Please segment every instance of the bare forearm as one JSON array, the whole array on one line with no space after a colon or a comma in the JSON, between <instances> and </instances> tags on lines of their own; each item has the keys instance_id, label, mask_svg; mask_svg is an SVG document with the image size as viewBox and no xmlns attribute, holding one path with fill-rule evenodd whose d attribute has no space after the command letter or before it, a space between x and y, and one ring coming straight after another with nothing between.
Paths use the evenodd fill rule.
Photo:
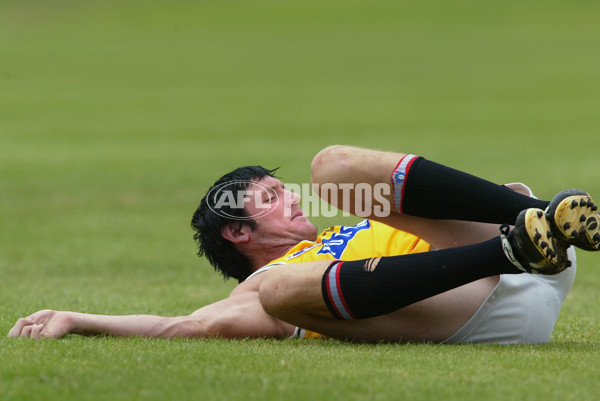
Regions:
<instances>
[{"instance_id":1,"label":"bare forearm","mask_svg":"<svg viewBox=\"0 0 600 401\"><path fill-rule=\"evenodd\" d=\"M121 316L97 315L65 311L42 310L24 318L20 318L8 334L9 337L58 338L71 333L86 335L107 335L123 337L137 336L170 338L175 337L201 337L214 336L207 327L205 319L198 317L183 316L179 317L166 317L147 315L125 315Z\"/></svg>"},{"instance_id":2,"label":"bare forearm","mask_svg":"<svg viewBox=\"0 0 600 401\"><path fill-rule=\"evenodd\" d=\"M126 315L120 316L98 315L70 312L70 318L72 326L71 332L76 334L91 335L103 334L122 337L136 336L157 337L165 337L165 330L179 318L155 316L151 315Z\"/></svg>"},{"instance_id":3,"label":"bare forearm","mask_svg":"<svg viewBox=\"0 0 600 401\"><path fill-rule=\"evenodd\" d=\"M199 309L189 316L167 317L148 315L125 315L121 316L99 315L63 311L43 310L24 318L19 319L7 336L12 337L49 338L58 338L71 333L86 335L107 335L125 337L136 336L170 338L177 337L185 338L198 337L283 337L292 333L293 327L275 319L265 313L258 299L258 293L253 293L227 298Z\"/></svg>"}]
</instances>

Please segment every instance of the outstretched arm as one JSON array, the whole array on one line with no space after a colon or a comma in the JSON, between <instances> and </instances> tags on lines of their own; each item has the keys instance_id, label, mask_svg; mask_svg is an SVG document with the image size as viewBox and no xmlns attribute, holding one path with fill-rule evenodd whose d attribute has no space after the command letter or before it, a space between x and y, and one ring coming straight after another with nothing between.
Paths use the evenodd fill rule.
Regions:
<instances>
[{"instance_id":1,"label":"outstretched arm","mask_svg":"<svg viewBox=\"0 0 600 401\"><path fill-rule=\"evenodd\" d=\"M199 309L190 315L177 317L168 317L145 315L111 316L105 315L95 315L73 312L45 310L37 312L25 318L19 319L7 336L11 337L56 338L72 333L86 335L137 336L170 338L179 337L220 337L224 338L247 337L284 337L293 333L293 326L278 320L265 313L259 301L257 291L237 293L227 298Z\"/></svg>"}]
</instances>

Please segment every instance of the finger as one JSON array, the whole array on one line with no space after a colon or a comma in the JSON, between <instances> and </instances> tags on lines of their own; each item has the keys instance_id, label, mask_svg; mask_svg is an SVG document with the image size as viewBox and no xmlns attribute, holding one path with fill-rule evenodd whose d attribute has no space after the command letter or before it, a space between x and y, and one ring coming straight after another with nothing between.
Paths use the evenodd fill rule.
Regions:
<instances>
[{"instance_id":1,"label":"finger","mask_svg":"<svg viewBox=\"0 0 600 401\"><path fill-rule=\"evenodd\" d=\"M47 324L45 324L43 329L41 333L41 337L39 338L57 338L61 336L62 335L57 335L57 331L58 333L60 329L61 328L57 327L56 321L55 321L50 320Z\"/></svg>"},{"instance_id":2,"label":"finger","mask_svg":"<svg viewBox=\"0 0 600 401\"><path fill-rule=\"evenodd\" d=\"M42 321L46 321L52 311L50 310L41 310L34 313L27 317L33 321L38 323Z\"/></svg>"},{"instance_id":3,"label":"finger","mask_svg":"<svg viewBox=\"0 0 600 401\"><path fill-rule=\"evenodd\" d=\"M31 338L39 339L43 337L42 333L44 326L44 324L34 324L36 325L32 325L32 327L30 335Z\"/></svg>"},{"instance_id":4,"label":"finger","mask_svg":"<svg viewBox=\"0 0 600 401\"><path fill-rule=\"evenodd\" d=\"M19 337L24 327L33 323L31 319L29 318L19 318L14 327L10 330L9 335L11 337Z\"/></svg>"},{"instance_id":5,"label":"finger","mask_svg":"<svg viewBox=\"0 0 600 401\"><path fill-rule=\"evenodd\" d=\"M23 328L21 331L19 336L22 338L29 338L30 336L30 334L33 328L33 325L29 325L24 327Z\"/></svg>"}]
</instances>

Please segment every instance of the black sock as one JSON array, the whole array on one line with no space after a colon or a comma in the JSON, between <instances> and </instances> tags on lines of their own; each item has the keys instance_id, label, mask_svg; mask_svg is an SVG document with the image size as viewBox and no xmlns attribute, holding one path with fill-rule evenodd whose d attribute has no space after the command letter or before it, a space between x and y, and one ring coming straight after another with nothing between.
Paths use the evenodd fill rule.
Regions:
<instances>
[{"instance_id":1,"label":"black sock","mask_svg":"<svg viewBox=\"0 0 600 401\"><path fill-rule=\"evenodd\" d=\"M433 219L451 219L503 224L514 224L519 213L524 209L533 208L545 209L549 202L536 199L513 191L507 188L474 176L436 163L422 158L415 158L405 173L400 209L404 214Z\"/></svg>"},{"instance_id":2,"label":"black sock","mask_svg":"<svg viewBox=\"0 0 600 401\"><path fill-rule=\"evenodd\" d=\"M386 314L411 304L479 279L500 274L517 274L522 272L509 262L502 249L501 241L499 237L478 244L423 253L385 257L381 258L374 268L375 259L342 262L338 261L331 264L324 274L322 282L322 291L325 302L334 317L341 319L357 319L368 318Z\"/></svg>"}]
</instances>

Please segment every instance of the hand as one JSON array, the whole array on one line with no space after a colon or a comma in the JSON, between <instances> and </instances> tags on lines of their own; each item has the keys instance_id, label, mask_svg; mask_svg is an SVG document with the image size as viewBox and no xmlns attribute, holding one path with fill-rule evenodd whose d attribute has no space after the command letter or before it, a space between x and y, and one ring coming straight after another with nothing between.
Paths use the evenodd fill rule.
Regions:
<instances>
[{"instance_id":1,"label":"hand","mask_svg":"<svg viewBox=\"0 0 600 401\"><path fill-rule=\"evenodd\" d=\"M73 328L73 320L70 312L65 312L49 310L43 310L24 318L19 319L7 335L13 338L21 337L41 339L42 338L57 338L62 337L71 332Z\"/></svg>"}]
</instances>

